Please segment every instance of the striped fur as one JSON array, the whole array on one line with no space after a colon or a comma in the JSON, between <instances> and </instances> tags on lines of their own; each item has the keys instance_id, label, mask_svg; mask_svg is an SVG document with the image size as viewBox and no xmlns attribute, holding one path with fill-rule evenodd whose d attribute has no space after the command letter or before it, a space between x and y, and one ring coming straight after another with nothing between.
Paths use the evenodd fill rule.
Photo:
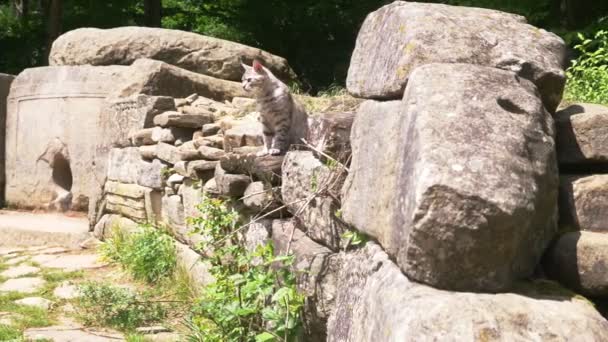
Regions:
<instances>
[{"instance_id":1,"label":"striped fur","mask_svg":"<svg viewBox=\"0 0 608 342\"><path fill-rule=\"evenodd\" d=\"M242 85L245 90L252 93L256 99L257 103L257 108L260 114L260 121L262 125L264 141L264 149L257 155L278 155L286 153L291 144L301 143L301 138L305 137L307 126L307 116L302 107L293 98L287 86L272 74L273 73L258 62L254 61L253 66L243 65L245 71L242 77Z\"/></svg>"}]
</instances>

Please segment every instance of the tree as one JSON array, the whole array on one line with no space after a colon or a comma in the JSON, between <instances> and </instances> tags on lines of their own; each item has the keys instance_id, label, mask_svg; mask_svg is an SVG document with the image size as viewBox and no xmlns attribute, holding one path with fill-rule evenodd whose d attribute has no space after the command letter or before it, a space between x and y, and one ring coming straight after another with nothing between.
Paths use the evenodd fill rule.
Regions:
<instances>
[{"instance_id":1,"label":"tree","mask_svg":"<svg viewBox=\"0 0 608 342\"><path fill-rule=\"evenodd\" d=\"M62 26L63 4L63 0L43 0L46 2L45 11L45 17L47 20L47 47L46 54L48 57L53 41L61 35Z\"/></svg>"},{"instance_id":2,"label":"tree","mask_svg":"<svg viewBox=\"0 0 608 342\"><path fill-rule=\"evenodd\" d=\"M161 27L162 11L162 5L161 0L144 0L144 25L150 27Z\"/></svg>"}]
</instances>

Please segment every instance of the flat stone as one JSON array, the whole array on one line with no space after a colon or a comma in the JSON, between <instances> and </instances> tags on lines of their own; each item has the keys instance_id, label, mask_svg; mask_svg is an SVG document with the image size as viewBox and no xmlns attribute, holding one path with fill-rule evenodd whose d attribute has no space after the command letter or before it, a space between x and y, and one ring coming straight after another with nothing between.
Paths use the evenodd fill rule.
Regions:
<instances>
[{"instance_id":1,"label":"flat stone","mask_svg":"<svg viewBox=\"0 0 608 342\"><path fill-rule=\"evenodd\" d=\"M157 158L156 150L156 146L154 145L146 145L144 146L139 146L138 149L142 159L147 160L152 160L156 158Z\"/></svg>"},{"instance_id":2,"label":"flat stone","mask_svg":"<svg viewBox=\"0 0 608 342\"><path fill-rule=\"evenodd\" d=\"M192 148L181 148L181 146L178 150L179 159L182 161L190 161L203 159L201 153L196 149Z\"/></svg>"},{"instance_id":3,"label":"flat stone","mask_svg":"<svg viewBox=\"0 0 608 342\"><path fill-rule=\"evenodd\" d=\"M216 148L209 146L199 146L198 150L202 158L202 159L211 160L219 160L225 155L225 151L222 149Z\"/></svg>"},{"instance_id":4,"label":"flat stone","mask_svg":"<svg viewBox=\"0 0 608 342\"><path fill-rule=\"evenodd\" d=\"M75 298L79 296L79 291L77 286L68 281L64 281L53 291L53 295L58 298L63 299L71 299Z\"/></svg>"},{"instance_id":5,"label":"flat stone","mask_svg":"<svg viewBox=\"0 0 608 342\"><path fill-rule=\"evenodd\" d=\"M89 225L86 217L70 217L59 214L43 213L45 214L35 214L27 212L20 212L4 210L0 210L0 240L0 246L43 246L44 249L50 246L55 246L69 248L77 248L80 243L90 237L89 230Z\"/></svg>"},{"instance_id":6,"label":"flat stone","mask_svg":"<svg viewBox=\"0 0 608 342\"><path fill-rule=\"evenodd\" d=\"M61 247L50 247L48 248L41 249L32 254L35 254L33 255L42 254L52 254L50 255L57 254L61 254L69 252L71 250Z\"/></svg>"},{"instance_id":7,"label":"flat stone","mask_svg":"<svg viewBox=\"0 0 608 342\"><path fill-rule=\"evenodd\" d=\"M41 267L52 268L59 268L65 271L74 271L86 269L93 269L102 267L107 265L99 260L99 255L95 254L76 254L78 255L73 255L55 256L44 261L45 262L40 262Z\"/></svg>"},{"instance_id":8,"label":"flat stone","mask_svg":"<svg viewBox=\"0 0 608 342\"><path fill-rule=\"evenodd\" d=\"M44 286L46 282L44 279L37 277L27 277L23 278L9 279L0 286L0 292L9 292L30 293L34 293L40 290Z\"/></svg>"},{"instance_id":9,"label":"flat stone","mask_svg":"<svg viewBox=\"0 0 608 342\"><path fill-rule=\"evenodd\" d=\"M136 332L142 334L156 334L164 332L170 332L171 330L163 326L151 326L147 327L139 327L135 329Z\"/></svg>"},{"instance_id":10,"label":"flat stone","mask_svg":"<svg viewBox=\"0 0 608 342\"><path fill-rule=\"evenodd\" d=\"M23 256L18 256L11 259L4 263L11 266L19 264L26 261L30 259L30 256L25 255Z\"/></svg>"},{"instance_id":11,"label":"flat stone","mask_svg":"<svg viewBox=\"0 0 608 342\"><path fill-rule=\"evenodd\" d=\"M158 143L156 146L156 152L157 158L166 162L170 164L174 164L180 161L180 157L176 146L165 143Z\"/></svg>"},{"instance_id":12,"label":"flat stone","mask_svg":"<svg viewBox=\"0 0 608 342\"><path fill-rule=\"evenodd\" d=\"M32 328L24 330L24 338L29 341L34 341L42 339L57 342L109 342L124 341L123 335L119 333L103 330L105 331L99 331L92 329L85 329L79 326L50 326L52 327L38 328Z\"/></svg>"},{"instance_id":13,"label":"flat stone","mask_svg":"<svg viewBox=\"0 0 608 342\"><path fill-rule=\"evenodd\" d=\"M8 278L15 278L22 277L26 275L35 274L39 272L41 268L31 266L27 266L21 265L22 266L18 266L10 268L0 273L0 277L1 276Z\"/></svg>"},{"instance_id":14,"label":"flat stone","mask_svg":"<svg viewBox=\"0 0 608 342\"><path fill-rule=\"evenodd\" d=\"M560 224L564 229L573 230L584 230L608 232L608 175L604 174L585 176L562 175L560 178Z\"/></svg>"},{"instance_id":15,"label":"flat stone","mask_svg":"<svg viewBox=\"0 0 608 342\"><path fill-rule=\"evenodd\" d=\"M215 123L208 123L210 124L205 124L202 126L202 130L201 132L203 137L210 136L217 134L220 130L221 128L219 124Z\"/></svg>"},{"instance_id":16,"label":"flat stone","mask_svg":"<svg viewBox=\"0 0 608 342\"><path fill-rule=\"evenodd\" d=\"M129 136L129 140L130 140L132 145L135 146L149 145L153 145L155 142L152 138L153 128L146 128L134 132Z\"/></svg>"},{"instance_id":17,"label":"flat stone","mask_svg":"<svg viewBox=\"0 0 608 342\"><path fill-rule=\"evenodd\" d=\"M161 127L154 127L152 133L151 139L156 142L174 143L177 139L186 140L190 140L193 133L193 129L189 128L173 127L167 127L165 128Z\"/></svg>"},{"instance_id":18,"label":"flat stone","mask_svg":"<svg viewBox=\"0 0 608 342\"><path fill-rule=\"evenodd\" d=\"M5 247L1 247L0 250L0 256L6 257L12 255L20 253L26 251L26 249L24 248L19 248Z\"/></svg>"},{"instance_id":19,"label":"flat stone","mask_svg":"<svg viewBox=\"0 0 608 342\"><path fill-rule=\"evenodd\" d=\"M47 299L40 297L28 297L15 301L16 304L27 306L34 307L42 309L47 310L50 308L53 303L53 302Z\"/></svg>"},{"instance_id":20,"label":"flat stone","mask_svg":"<svg viewBox=\"0 0 608 342\"><path fill-rule=\"evenodd\" d=\"M9 312L0 312L0 325L9 325L9 326L13 325L20 320L24 318L24 316L20 314Z\"/></svg>"},{"instance_id":21,"label":"flat stone","mask_svg":"<svg viewBox=\"0 0 608 342\"><path fill-rule=\"evenodd\" d=\"M577 103L569 106L557 112L555 116L557 157L560 164L571 167L597 164L608 165L608 107L596 104Z\"/></svg>"},{"instance_id":22,"label":"flat stone","mask_svg":"<svg viewBox=\"0 0 608 342\"><path fill-rule=\"evenodd\" d=\"M229 129L224 132L224 148L227 152L231 152L235 148L245 146L263 146L262 125L258 122L244 122L234 127Z\"/></svg>"},{"instance_id":23,"label":"flat stone","mask_svg":"<svg viewBox=\"0 0 608 342\"><path fill-rule=\"evenodd\" d=\"M186 114L175 111L170 111L159 115L154 118L154 124L163 127L167 127L172 126L172 127L195 128L201 128L205 124L211 123L215 120L212 113Z\"/></svg>"}]
</instances>

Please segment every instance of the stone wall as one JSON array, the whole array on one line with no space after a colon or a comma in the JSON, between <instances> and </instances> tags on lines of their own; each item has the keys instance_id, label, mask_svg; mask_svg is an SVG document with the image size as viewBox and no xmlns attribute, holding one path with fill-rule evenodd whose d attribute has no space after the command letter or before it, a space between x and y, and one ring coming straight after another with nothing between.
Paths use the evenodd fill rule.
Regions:
<instances>
[{"instance_id":1,"label":"stone wall","mask_svg":"<svg viewBox=\"0 0 608 342\"><path fill-rule=\"evenodd\" d=\"M13 75L4 74L0 73L0 207L3 206L5 195L4 197L5 179L5 143L6 121L6 115L7 101L6 101L10 88L11 83L14 79Z\"/></svg>"}]
</instances>

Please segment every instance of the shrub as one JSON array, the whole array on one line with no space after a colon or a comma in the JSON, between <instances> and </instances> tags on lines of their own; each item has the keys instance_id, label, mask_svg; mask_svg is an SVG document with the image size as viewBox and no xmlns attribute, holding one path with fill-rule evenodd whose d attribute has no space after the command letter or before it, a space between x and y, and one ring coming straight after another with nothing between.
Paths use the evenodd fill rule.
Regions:
<instances>
[{"instance_id":1,"label":"shrub","mask_svg":"<svg viewBox=\"0 0 608 342\"><path fill-rule=\"evenodd\" d=\"M147 295L138 295L129 289L105 284L92 283L90 282L80 286L80 295L77 302L80 308L79 313L80 317L86 325L106 325L123 330L132 330L139 326L157 322L166 316L166 309L159 303L150 302Z\"/></svg>"},{"instance_id":2,"label":"shrub","mask_svg":"<svg viewBox=\"0 0 608 342\"><path fill-rule=\"evenodd\" d=\"M571 66L567 71L567 75L568 79L566 87L565 97L567 100L597 103L608 104L608 30L600 30L595 33L593 39L588 39L582 34L577 35L582 42L574 47L580 54L578 58L572 62Z\"/></svg>"},{"instance_id":3,"label":"shrub","mask_svg":"<svg viewBox=\"0 0 608 342\"><path fill-rule=\"evenodd\" d=\"M205 198L199 208L201 213L200 217L191 219L196 231L209 238L203 246L204 250L212 250L212 255L209 259L212 266L210 270L216 281L204 289L188 325L190 332L189 341L217 342L222 341L294 341L298 335L301 327L300 316L304 298L296 292L295 276L288 270L294 258L290 256L275 256L272 245L259 246L255 252L247 252L237 235L237 216L222 200Z\"/></svg>"},{"instance_id":4,"label":"shrub","mask_svg":"<svg viewBox=\"0 0 608 342\"><path fill-rule=\"evenodd\" d=\"M102 255L108 259L118 262L133 275L135 279L143 280L149 283L154 283L173 274L176 267L176 249L171 237L161 230L155 228L150 226L142 226L140 232L127 236L118 229L114 229L112 237L105 242L101 248Z\"/></svg>"}]
</instances>

